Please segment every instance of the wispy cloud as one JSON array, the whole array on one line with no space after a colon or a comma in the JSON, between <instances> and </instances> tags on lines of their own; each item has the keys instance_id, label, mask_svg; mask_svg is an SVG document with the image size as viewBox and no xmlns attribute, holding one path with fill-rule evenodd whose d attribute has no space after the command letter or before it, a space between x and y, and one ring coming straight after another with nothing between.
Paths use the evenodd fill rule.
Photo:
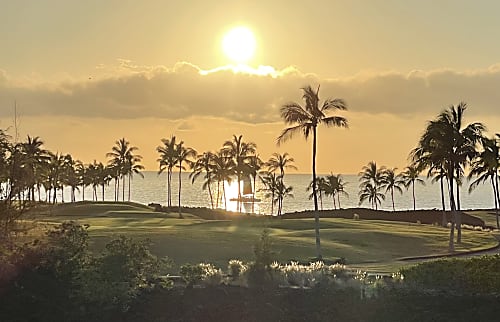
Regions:
<instances>
[{"instance_id":1,"label":"wispy cloud","mask_svg":"<svg viewBox=\"0 0 500 322\"><path fill-rule=\"evenodd\" d=\"M118 66L99 66L100 76L82 80L62 81L58 83L28 82L23 83L9 77L7 73L0 70L0 117L10 116L13 101L17 100L22 114L30 116L43 115L59 115L92 118L128 119L142 117L152 117L172 119L181 119L191 116L223 117L228 119L253 123L275 122L279 120L279 107L286 102L301 100L300 88L307 84L320 85L322 98L331 97L344 98L352 111L374 114L386 113L401 116L435 113L451 104L466 100L472 108L469 113L488 115L497 111L500 98L500 64L482 70L460 71L448 70L416 71L406 74L395 72L363 74L341 79L321 79L313 74L306 74L292 67L280 71L270 67L251 69L232 66L204 70L190 63L182 62L170 68L162 66L141 66L127 60L120 60Z\"/></svg>"}]
</instances>

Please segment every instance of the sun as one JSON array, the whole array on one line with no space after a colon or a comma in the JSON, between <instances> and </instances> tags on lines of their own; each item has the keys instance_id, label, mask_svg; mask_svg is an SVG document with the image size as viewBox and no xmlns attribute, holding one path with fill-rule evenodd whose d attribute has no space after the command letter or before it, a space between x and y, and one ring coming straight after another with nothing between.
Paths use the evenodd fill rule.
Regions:
<instances>
[{"instance_id":1,"label":"sun","mask_svg":"<svg viewBox=\"0 0 500 322\"><path fill-rule=\"evenodd\" d=\"M224 53L228 58L237 63L245 63L249 61L253 56L255 52L256 46L256 41L253 32L247 27L240 26L232 29L226 33L224 37L222 42L222 46Z\"/></svg>"}]
</instances>

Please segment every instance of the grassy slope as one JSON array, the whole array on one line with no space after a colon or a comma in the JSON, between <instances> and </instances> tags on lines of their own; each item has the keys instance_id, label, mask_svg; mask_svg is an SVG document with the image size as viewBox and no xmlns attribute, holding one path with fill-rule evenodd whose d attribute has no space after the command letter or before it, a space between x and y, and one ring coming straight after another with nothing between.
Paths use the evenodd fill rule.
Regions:
<instances>
[{"instance_id":1,"label":"grassy slope","mask_svg":"<svg viewBox=\"0 0 500 322\"><path fill-rule=\"evenodd\" d=\"M291 260L308 261L315 255L314 232L314 222L310 219L291 219L285 220L262 218L245 218L238 220L205 220L187 214L185 219L177 219L177 214L154 213L149 207L133 203L121 204L109 203L82 203L61 205L41 212L42 216L51 221L76 220L90 225L90 233L93 246L100 249L112 236L122 234L136 238L149 238L153 242L152 249L155 254L172 258L176 264L175 268L184 263L192 263L204 261L214 263L220 267L225 268L229 259L238 258L249 262L253 257L252 247L265 227L270 229L277 260L284 262ZM321 235L323 254L325 258L337 258L344 257L349 265L369 270L393 271L404 264L396 260L401 257L446 253L448 236L448 230L435 226L393 222L328 218L321 220ZM457 248L458 251L478 249L496 245L495 239L488 233L464 231L463 244Z\"/></svg>"},{"instance_id":2,"label":"grassy slope","mask_svg":"<svg viewBox=\"0 0 500 322\"><path fill-rule=\"evenodd\" d=\"M483 220L487 226L496 227L496 217L495 210L474 210L472 211L465 211L466 213L479 218Z\"/></svg>"}]
</instances>

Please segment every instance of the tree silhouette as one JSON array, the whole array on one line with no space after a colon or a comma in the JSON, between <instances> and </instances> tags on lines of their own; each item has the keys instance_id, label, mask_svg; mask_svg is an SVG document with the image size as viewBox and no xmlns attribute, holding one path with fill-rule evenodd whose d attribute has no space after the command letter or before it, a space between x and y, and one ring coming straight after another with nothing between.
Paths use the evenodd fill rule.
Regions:
<instances>
[{"instance_id":1,"label":"tree silhouette","mask_svg":"<svg viewBox=\"0 0 500 322\"><path fill-rule=\"evenodd\" d=\"M179 170L178 177L178 208L179 218L183 218L182 214L181 205L181 199L182 177L182 170L186 170L186 168L190 168L193 164L192 158L196 157L196 151L189 147L185 147L183 144L183 140L176 145L176 151L178 163L177 166ZM187 165L185 167L183 163Z\"/></svg>"},{"instance_id":2,"label":"tree silhouette","mask_svg":"<svg viewBox=\"0 0 500 322\"><path fill-rule=\"evenodd\" d=\"M306 140L312 133L312 167L313 193L315 216L316 253L318 260L322 258L320 242L318 203L316 188L316 169L317 129L318 125L323 124L328 127L348 127L348 122L344 117L336 116L327 116L327 112L347 109L346 103L341 99L326 99L320 107L319 86L316 91L310 86L302 87L303 93L304 107L297 103L289 103L282 106L280 110L281 117L287 125L294 125L283 130L276 142L280 144L291 138L297 133L302 133Z\"/></svg>"},{"instance_id":3,"label":"tree silhouette","mask_svg":"<svg viewBox=\"0 0 500 322\"><path fill-rule=\"evenodd\" d=\"M454 219L450 229L449 250L454 252L454 237L455 225L457 229L457 242L461 243L461 216L457 209L459 209L459 185L460 179L463 175L465 166L477 155L476 147L483 137L483 133L486 129L482 123L473 123L463 126L463 115L468 105L462 102L455 106L451 106L439 114L435 120L429 122L424 133L420 139L418 146L411 154L412 159L417 163L428 167L428 159L441 164L445 170L448 184L450 204ZM455 192L455 182L456 184L456 195Z\"/></svg>"},{"instance_id":4,"label":"tree silhouette","mask_svg":"<svg viewBox=\"0 0 500 322\"><path fill-rule=\"evenodd\" d=\"M239 212L241 212L241 181L244 175L248 175L249 170L248 163L251 155L255 155L256 151L256 144L252 142L244 142L242 139L242 135L239 136L233 135L233 139L228 141L224 142L223 147L224 151L233 159L233 171L237 178L238 186L238 194L237 207Z\"/></svg>"}]
</instances>

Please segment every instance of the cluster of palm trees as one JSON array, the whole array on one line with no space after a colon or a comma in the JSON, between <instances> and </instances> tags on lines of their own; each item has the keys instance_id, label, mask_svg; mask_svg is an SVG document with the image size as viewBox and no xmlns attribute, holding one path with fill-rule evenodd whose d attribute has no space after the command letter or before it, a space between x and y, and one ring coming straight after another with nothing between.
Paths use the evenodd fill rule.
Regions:
<instances>
[{"instance_id":1,"label":"cluster of palm trees","mask_svg":"<svg viewBox=\"0 0 500 322\"><path fill-rule=\"evenodd\" d=\"M341 174L335 175L332 172L331 174L323 177L317 177L316 180L316 189L315 189L318 194L318 198L321 210L323 210L323 196L332 197L332 205L333 209L341 209L340 195L347 197L349 196L345 189L347 182L345 182ZM307 192L308 191L312 190L314 182L312 180L307 188ZM313 199L314 197L312 192L309 196L309 199Z\"/></svg>"},{"instance_id":2,"label":"cluster of palm trees","mask_svg":"<svg viewBox=\"0 0 500 322\"><path fill-rule=\"evenodd\" d=\"M292 187L285 186L284 181L285 169L297 169L293 164L294 160L288 153L280 154L274 153L267 162L262 161L257 152L257 145L253 142L245 142L242 135L233 135L232 139L225 141L217 152L207 151L198 154L194 149L184 146L182 141L178 142L176 137L172 136L168 139L162 139L162 145L157 147L159 167L159 174L167 172L167 206L172 208L172 176L174 169L178 169L178 198L179 216L182 217L181 208L181 201L182 171L191 170L190 177L192 184L201 177L203 180L202 189L208 191L211 209L223 207L227 210L227 203L226 186L237 180L237 210L241 212L243 201L251 200L252 206L252 212L254 212L255 193L256 181L259 177L264 186L265 196L271 199L271 203L278 206L278 216L281 212L284 198L291 196ZM242 194L242 186L243 182L250 182L251 187L251 197Z\"/></svg>"},{"instance_id":3,"label":"cluster of palm trees","mask_svg":"<svg viewBox=\"0 0 500 322\"><path fill-rule=\"evenodd\" d=\"M122 200L125 201L125 193L126 179L128 179L128 200L130 200L130 181L134 173L142 175L140 171L144 169L140 162L142 157L133 153L138 149L124 139L120 139L107 155L109 159L108 166L96 161L86 164L74 159L70 154L53 153L43 147L44 143L39 137L32 137L28 135L24 142L13 142L5 130L0 130L0 200L10 203L15 199L25 203L29 201L65 202L64 188L70 186L71 190L69 198L71 202L76 202L76 191L82 190L82 199L85 200L85 187L92 186L92 200L98 200L97 189L102 187L102 200L104 200L104 189L113 179L115 183L115 200L119 200L120 182L122 186ZM60 194L62 200L57 200Z\"/></svg>"},{"instance_id":4,"label":"cluster of palm trees","mask_svg":"<svg viewBox=\"0 0 500 322\"><path fill-rule=\"evenodd\" d=\"M498 226L498 208L500 197L498 189L499 184L499 166L500 162L499 143L500 135L498 134L491 138L485 137L486 127L481 123L477 122L464 125L463 115L467 108L467 104L462 102L457 105L453 105L443 111L433 120L429 122L415 149L411 151L410 156L413 163L418 169L427 170L427 175L440 183L443 218L445 222L445 198L448 198L453 218L450 225L449 246L450 251L454 251L454 242L455 228L457 232L456 242L461 243L460 189L463 183L467 167L469 171L469 178L477 177L470 185L469 191L473 190L480 182L490 182L492 188ZM447 194L445 194L445 181L447 189Z\"/></svg>"},{"instance_id":5,"label":"cluster of palm trees","mask_svg":"<svg viewBox=\"0 0 500 322\"><path fill-rule=\"evenodd\" d=\"M359 204L361 205L363 202L368 201L373 209L377 210L388 193L390 194L393 212L395 209L395 205L394 192L403 193L403 186L407 189L412 188L413 206L414 210L416 210L415 184L417 183L425 185L425 181L419 177L421 170L413 165L406 167L404 171L397 174L396 173L397 168L377 167L377 163L374 161L370 161L367 165L363 167L361 172L359 173L360 179Z\"/></svg>"}]
</instances>

